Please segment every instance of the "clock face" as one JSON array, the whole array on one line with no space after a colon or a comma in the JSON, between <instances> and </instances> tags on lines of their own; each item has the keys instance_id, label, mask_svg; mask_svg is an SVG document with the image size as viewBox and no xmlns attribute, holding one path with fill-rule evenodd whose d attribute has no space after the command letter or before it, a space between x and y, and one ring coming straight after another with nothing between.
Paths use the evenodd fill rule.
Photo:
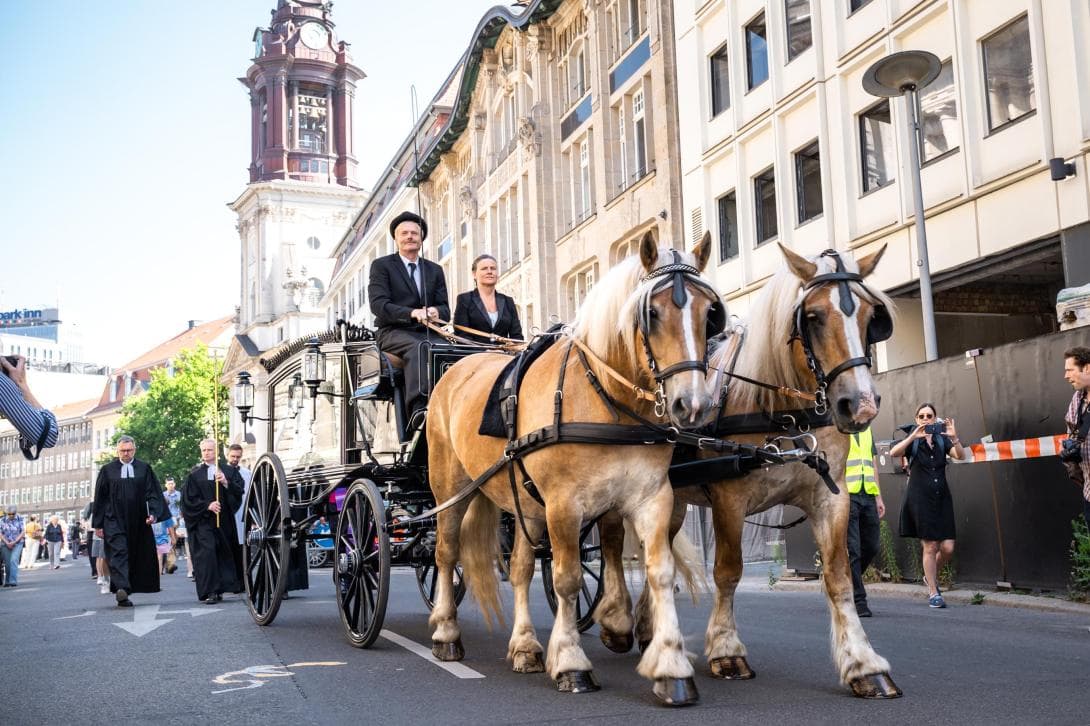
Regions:
<instances>
[{"instance_id":1,"label":"clock face","mask_svg":"<svg viewBox=\"0 0 1090 726\"><path fill-rule=\"evenodd\" d=\"M300 38L305 45L312 49L320 49L325 46L328 36L328 32L322 24L315 22L310 22L303 25L300 31Z\"/></svg>"}]
</instances>

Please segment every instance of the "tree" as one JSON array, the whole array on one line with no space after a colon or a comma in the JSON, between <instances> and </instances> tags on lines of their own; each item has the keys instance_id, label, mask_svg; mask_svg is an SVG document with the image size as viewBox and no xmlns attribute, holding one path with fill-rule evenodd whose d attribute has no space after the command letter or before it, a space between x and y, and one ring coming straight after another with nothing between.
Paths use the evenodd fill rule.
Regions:
<instances>
[{"instance_id":1,"label":"tree","mask_svg":"<svg viewBox=\"0 0 1090 726\"><path fill-rule=\"evenodd\" d=\"M195 349L181 351L173 362L173 376L167 368L152 370L149 388L144 394L126 398L114 440L125 433L136 440L138 457L150 464L162 482L169 475L181 482L189 471L199 460L199 442L212 436L214 415L218 415L215 428L221 450L227 434L229 404L227 388L219 383L223 363L209 356L206 345L201 344Z\"/></svg>"}]
</instances>

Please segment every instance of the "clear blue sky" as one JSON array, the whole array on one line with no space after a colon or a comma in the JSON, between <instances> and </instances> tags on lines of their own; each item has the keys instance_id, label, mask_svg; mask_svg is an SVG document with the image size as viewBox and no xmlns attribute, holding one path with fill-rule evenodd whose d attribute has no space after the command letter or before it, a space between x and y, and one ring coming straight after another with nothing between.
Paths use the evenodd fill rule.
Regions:
<instances>
[{"instance_id":1,"label":"clear blue sky","mask_svg":"<svg viewBox=\"0 0 1090 726\"><path fill-rule=\"evenodd\" d=\"M234 214L225 206L246 187L250 145L248 96L238 80L250 64L253 28L267 25L276 0L118 0L106 4L84 0L4 1L0 35L0 86L6 96L0 126L4 172L0 178L0 309L60 305L61 318L80 327L88 360L118 366L184 329L187 319L206 320L232 314L239 297L239 246ZM414 83L422 106L431 99L467 46L481 17L497 0L415 0L411 2L337 0L332 11L338 37L351 43L354 62L368 75L356 89L356 134L361 184L369 190L405 137L412 122L409 85Z\"/></svg>"}]
</instances>

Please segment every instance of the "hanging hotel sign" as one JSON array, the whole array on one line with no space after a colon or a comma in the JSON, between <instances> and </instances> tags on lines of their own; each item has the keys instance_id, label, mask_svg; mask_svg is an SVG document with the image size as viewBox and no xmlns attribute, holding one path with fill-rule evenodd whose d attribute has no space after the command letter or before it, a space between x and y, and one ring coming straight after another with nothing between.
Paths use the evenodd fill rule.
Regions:
<instances>
[{"instance_id":1,"label":"hanging hotel sign","mask_svg":"<svg viewBox=\"0 0 1090 726\"><path fill-rule=\"evenodd\" d=\"M33 326L56 324L60 322L57 308L30 309L26 308L20 309L16 308L11 310L0 310L0 329L28 327Z\"/></svg>"}]
</instances>

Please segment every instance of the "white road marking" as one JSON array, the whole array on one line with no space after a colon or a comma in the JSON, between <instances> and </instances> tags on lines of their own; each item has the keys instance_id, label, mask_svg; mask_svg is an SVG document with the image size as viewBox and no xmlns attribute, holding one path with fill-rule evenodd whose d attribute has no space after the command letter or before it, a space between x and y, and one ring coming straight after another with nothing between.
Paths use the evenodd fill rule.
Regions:
<instances>
[{"instance_id":1,"label":"white road marking","mask_svg":"<svg viewBox=\"0 0 1090 726\"><path fill-rule=\"evenodd\" d=\"M214 694L220 694L233 691L257 688L265 685L265 681L260 679L282 677L294 675L288 668L319 666L344 666L346 662L331 662L300 662L284 665L262 665L252 666L238 671L234 671L222 674L213 679L214 683L221 685L240 683L246 683L246 685L210 692ZM244 680L232 680L241 675Z\"/></svg>"},{"instance_id":2,"label":"white road marking","mask_svg":"<svg viewBox=\"0 0 1090 726\"><path fill-rule=\"evenodd\" d=\"M14 591L20 593L34 592L39 590L40 588L35 587L33 588L26 588L20 587Z\"/></svg>"},{"instance_id":3,"label":"white road marking","mask_svg":"<svg viewBox=\"0 0 1090 726\"><path fill-rule=\"evenodd\" d=\"M160 611L160 605L138 605L134 607L133 622L112 623L122 629L136 636L141 637L174 620L174 617L160 620L156 619ZM162 611L163 614L183 614L188 613L194 617L221 611L221 608L209 608L205 607L181 610Z\"/></svg>"},{"instance_id":4,"label":"white road marking","mask_svg":"<svg viewBox=\"0 0 1090 726\"><path fill-rule=\"evenodd\" d=\"M446 662L436 659L430 649L391 631L384 629L379 634L383 637L445 670L455 676L462 679L470 679L485 678L486 676L458 662Z\"/></svg>"},{"instance_id":5,"label":"white road marking","mask_svg":"<svg viewBox=\"0 0 1090 726\"><path fill-rule=\"evenodd\" d=\"M89 616L93 615L97 611L89 610L77 615L67 616L55 618L52 620L59 620L80 618Z\"/></svg>"}]
</instances>

